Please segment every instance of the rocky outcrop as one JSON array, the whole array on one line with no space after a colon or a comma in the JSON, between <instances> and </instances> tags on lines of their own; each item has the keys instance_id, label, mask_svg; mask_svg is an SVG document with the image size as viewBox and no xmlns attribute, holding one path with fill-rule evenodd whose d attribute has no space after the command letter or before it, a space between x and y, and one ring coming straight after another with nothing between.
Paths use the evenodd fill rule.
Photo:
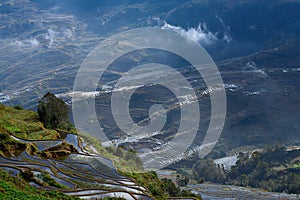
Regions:
<instances>
[{"instance_id":1,"label":"rocky outcrop","mask_svg":"<svg viewBox=\"0 0 300 200\"><path fill-rule=\"evenodd\" d=\"M72 153L78 153L78 152L75 147L71 144L69 144L65 142L62 143L58 145L47 149L42 151L41 153L41 157L45 159L63 159L65 158Z\"/></svg>"}]
</instances>

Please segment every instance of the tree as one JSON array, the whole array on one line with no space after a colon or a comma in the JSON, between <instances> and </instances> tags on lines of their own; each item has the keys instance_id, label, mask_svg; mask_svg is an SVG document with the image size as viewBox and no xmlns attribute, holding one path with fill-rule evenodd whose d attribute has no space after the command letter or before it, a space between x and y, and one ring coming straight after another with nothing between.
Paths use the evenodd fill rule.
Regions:
<instances>
[{"instance_id":1,"label":"tree","mask_svg":"<svg viewBox=\"0 0 300 200\"><path fill-rule=\"evenodd\" d=\"M38 110L38 114L40 121L42 121L46 127L53 128L60 128L65 129L70 125L68 116L69 114L69 109L66 103L62 100L58 98L53 94L49 92L39 101Z\"/></svg>"},{"instance_id":2,"label":"tree","mask_svg":"<svg viewBox=\"0 0 300 200\"><path fill-rule=\"evenodd\" d=\"M178 175L176 177L176 182L177 186L178 186L182 187L187 185L189 181L189 178L185 177L180 177L182 176Z\"/></svg>"},{"instance_id":3,"label":"tree","mask_svg":"<svg viewBox=\"0 0 300 200\"><path fill-rule=\"evenodd\" d=\"M169 195L170 197L174 197L178 196L179 192L180 194L180 189L177 187L176 186L172 181L171 179L164 178L161 180L164 186L164 188Z\"/></svg>"},{"instance_id":4,"label":"tree","mask_svg":"<svg viewBox=\"0 0 300 200\"><path fill-rule=\"evenodd\" d=\"M193 175L195 179L199 182L208 181L218 183L223 183L225 179L225 175L222 169L218 168L214 162L212 161L214 160L210 160L200 159L193 167Z\"/></svg>"}]
</instances>

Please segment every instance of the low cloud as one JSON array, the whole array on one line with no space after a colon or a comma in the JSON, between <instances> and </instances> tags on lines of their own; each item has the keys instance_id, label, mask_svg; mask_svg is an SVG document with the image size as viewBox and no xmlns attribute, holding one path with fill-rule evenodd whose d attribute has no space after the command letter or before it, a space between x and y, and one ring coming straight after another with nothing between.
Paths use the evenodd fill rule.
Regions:
<instances>
[{"instance_id":1,"label":"low cloud","mask_svg":"<svg viewBox=\"0 0 300 200\"><path fill-rule=\"evenodd\" d=\"M224 21L223 20L220 16L216 15L217 20L218 19L222 26L224 30L223 37L223 41L227 42L228 43L232 41L232 38L230 32L230 27L225 25Z\"/></svg>"},{"instance_id":2,"label":"low cloud","mask_svg":"<svg viewBox=\"0 0 300 200\"><path fill-rule=\"evenodd\" d=\"M242 72L245 73L254 73L260 75L262 77L268 77L268 74L263 70L258 68L255 62L253 61L249 61L251 62L247 62L246 66L242 68Z\"/></svg>"},{"instance_id":3,"label":"low cloud","mask_svg":"<svg viewBox=\"0 0 300 200\"><path fill-rule=\"evenodd\" d=\"M21 40L15 40L11 41L10 45L13 46L15 46L19 48L25 48L30 49L39 47L40 43L37 39L33 38L29 38L31 39Z\"/></svg>"},{"instance_id":4,"label":"low cloud","mask_svg":"<svg viewBox=\"0 0 300 200\"><path fill-rule=\"evenodd\" d=\"M48 41L48 47L52 47L55 46L61 42L66 41L64 40L71 39L73 37L73 33L70 29L54 30L50 28L49 28L47 32L44 37L45 40Z\"/></svg>"},{"instance_id":5,"label":"low cloud","mask_svg":"<svg viewBox=\"0 0 300 200\"><path fill-rule=\"evenodd\" d=\"M209 45L214 43L218 41L218 39L216 36L216 34L214 34L210 31L205 23L199 23L198 27L196 28L190 28L187 30L179 26L175 26L167 23L166 21L165 24L161 27L164 29L168 29L176 32L189 39L193 41L198 42L204 45Z\"/></svg>"}]
</instances>

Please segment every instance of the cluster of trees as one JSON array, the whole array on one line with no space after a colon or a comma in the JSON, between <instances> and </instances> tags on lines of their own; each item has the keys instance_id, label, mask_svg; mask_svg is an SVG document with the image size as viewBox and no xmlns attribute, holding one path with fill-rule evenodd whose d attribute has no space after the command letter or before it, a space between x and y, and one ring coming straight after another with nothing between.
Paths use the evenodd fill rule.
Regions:
<instances>
[{"instance_id":1,"label":"cluster of trees","mask_svg":"<svg viewBox=\"0 0 300 200\"><path fill-rule=\"evenodd\" d=\"M137 183L144 186L149 189L149 192L157 199L167 199L171 197L179 197L183 199L185 198L183 197L191 197L195 199L201 199L201 197L194 194L189 191L183 190L176 186L174 182L170 179L164 178L160 180L155 172L140 173L136 173L122 172L123 174L136 180Z\"/></svg>"},{"instance_id":2,"label":"cluster of trees","mask_svg":"<svg viewBox=\"0 0 300 200\"><path fill-rule=\"evenodd\" d=\"M176 178L176 184L181 187L186 186L189 182L189 178L185 176L183 176L177 175Z\"/></svg>"},{"instance_id":3,"label":"cluster of trees","mask_svg":"<svg viewBox=\"0 0 300 200\"><path fill-rule=\"evenodd\" d=\"M269 191L277 192L300 193L300 169L296 167L290 167L292 160L299 156L300 150L288 151L282 146L278 146L276 147L269 147L260 152L257 151L253 153L239 153L239 159L236 165L231 168L231 171L226 173L223 169L215 165L212 160L201 160L194 165L193 170L193 174L198 182L208 181L216 183L231 184L241 186L248 186L258 188L262 188Z\"/></svg>"},{"instance_id":4,"label":"cluster of trees","mask_svg":"<svg viewBox=\"0 0 300 200\"><path fill-rule=\"evenodd\" d=\"M124 168L129 167L130 167L130 170L137 171L143 171L143 165L142 160L138 157L136 152L135 151L130 149L128 150L120 146L109 146L104 148L111 154L121 159L119 161L120 163L119 167L117 164L117 168L120 168L120 170L127 170Z\"/></svg>"},{"instance_id":5,"label":"cluster of trees","mask_svg":"<svg viewBox=\"0 0 300 200\"><path fill-rule=\"evenodd\" d=\"M71 128L71 125L69 121L69 109L67 104L62 100L58 98L53 94L49 92L48 93L44 95L42 99L39 101L38 110L38 114L40 121L42 121L47 128L57 129L58 128L67 130Z\"/></svg>"},{"instance_id":6,"label":"cluster of trees","mask_svg":"<svg viewBox=\"0 0 300 200\"><path fill-rule=\"evenodd\" d=\"M269 191L278 192L296 193L300 193L300 170L288 167L289 163L300 153L298 150L288 151L283 147L278 146L273 148L269 147L262 152L255 152L251 154L245 154L241 153L239 156L239 160L236 166L234 166L230 172L227 177L229 183L244 186L256 187L265 189Z\"/></svg>"},{"instance_id":7,"label":"cluster of trees","mask_svg":"<svg viewBox=\"0 0 300 200\"><path fill-rule=\"evenodd\" d=\"M210 159L200 159L193 167L193 171L192 169L193 175L199 183L202 183L206 181L217 183L224 183L225 178L225 174L224 170L220 168L221 167L215 165L214 161Z\"/></svg>"}]
</instances>

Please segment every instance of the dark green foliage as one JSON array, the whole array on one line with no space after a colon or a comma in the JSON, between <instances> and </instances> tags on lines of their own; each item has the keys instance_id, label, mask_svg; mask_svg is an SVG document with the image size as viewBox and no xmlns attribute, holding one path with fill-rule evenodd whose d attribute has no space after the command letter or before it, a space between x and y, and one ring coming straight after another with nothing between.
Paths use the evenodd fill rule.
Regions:
<instances>
[{"instance_id":1,"label":"dark green foliage","mask_svg":"<svg viewBox=\"0 0 300 200\"><path fill-rule=\"evenodd\" d=\"M34 176L33 171L32 173L29 169L25 169L21 171L20 174L26 181L31 181L32 180Z\"/></svg>"},{"instance_id":2,"label":"dark green foliage","mask_svg":"<svg viewBox=\"0 0 300 200\"><path fill-rule=\"evenodd\" d=\"M56 128L67 129L70 124L69 121L68 117L69 113L69 109L65 102L62 100L58 98L53 94L49 92L39 101L38 109L38 113L39 119L43 122L46 127L52 128Z\"/></svg>"},{"instance_id":3,"label":"dark green foliage","mask_svg":"<svg viewBox=\"0 0 300 200\"><path fill-rule=\"evenodd\" d=\"M216 183L223 183L224 181L225 175L223 172L223 170L216 166L213 160L209 160L201 159L194 165L193 170L193 175L199 182L208 181Z\"/></svg>"},{"instance_id":4,"label":"dark green foliage","mask_svg":"<svg viewBox=\"0 0 300 200\"><path fill-rule=\"evenodd\" d=\"M165 190L167 194L168 192L169 196L173 197L177 197L180 193L180 189L177 187L176 186L172 181L172 180L164 178L160 181L162 181L163 187Z\"/></svg>"},{"instance_id":5,"label":"dark green foliage","mask_svg":"<svg viewBox=\"0 0 300 200\"><path fill-rule=\"evenodd\" d=\"M13 107L14 109L19 110L24 110L24 108L22 106L18 105L17 105Z\"/></svg>"},{"instance_id":6,"label":"dark green foliage","mask_svg":"<svg viewBox=\"0 0 300 200\"><path fill-rule=\"evenodd\" d=\"M37 176L37 177L44 181L46 183L50 186L56 187L57 188L66 189L67 187L63 185L60 184L53 179L49 174L45 173L42 173Z\"/></svg>"},{"instance_id":7,"label":"dark green foliage","mask_svg":"<svg viewBox=\"0 0 300 200\"><path fill-rule=\"evenodd\" d=\"M70 200L77 199L79 198L68 196L66 195L61 192L55 191L50 191L37 189L31 186L23 179L19 177L15 177L11 176L1 169L0 170L0 199L8 199L29 200L42 200L59 199Z\"/></svg>"},{"instance_id":8,"label":"dark green foliage","mask_svg":"<svg viewBox=\"0 0 300 200\"><path fill-rule=\"evenodd\" d=\"M139 173L128 173L122 172L124 175L132 178L136 180L136 182L143 186L147 188L151 194L151 195L155 197L155 199L166 199L170 197L192 197L195 199L200 199L202 198L193 194L189 191L181 191L179 187L176 187L176 186L171 179L168 179L164 178L160 180L155 172Z\"/></svg>"},{"instance_id":9,"label":"dark green foliage","mask_svg":"<svg viewBox=\"0 0 300 200\"><path fill-rule=\"evenodd\" d=\"M289 163L293 159L295 155L299 155L300 152L296 150L294 151L286 151L284 147L280 146L277 146L272 148L270 147L266 148L263 152L255 152L251 154L239 154L239 160L236 166L232 168L231 172L228 175L228 182L236 185L256 187L265 189L269 191L280 192L296 193L300 193L300 170L295 169L291 168L286 168L287 163Z\"/></svg>"},{"instance_id":10,"label":"dark green foliage","mask_svg":"<svg viewBox=\"0 0 300 200\"><path fill-rule=\"evenodd\" d=\"M6 133L1 133L0 131L0 142L3 143L10 141L12 141L10 135Z\"/></svg>"},{"instance_id":11,"label":"dark green foliage","mask_svg":"<svg viewBox=\"0 0 300 200\"><path fill-rule=\"evenodd\" d=\"M122 150L121 147L117 147L115 153L115 155L119 157L123 157L124 155Z\"/></svg>"},{"instance_id":12,"label":"dark green foliage","mask_svg":"<svg viewBox=\"0 0 300 200\"><path fill-rule=\"evenodd\" d=\"M33 140L57 139L59 138L59 134L57 131L53 130L46 129L43 125L38 119L38 117L37 113L32 111L26 110L22 110L7 106L3 106L0 110L0 132L3 133L7 133L15 136L22 139Z\"/></svg>"},{"instance_id":13,"label":"dark green foliage","mask_svg":"<svg viewBox=\"0 0 300 200\"><path fill-rule=\"evenodd\" d=\"M239 159L236 165L232 167L230 172L226 174L222 172L223 170L219 168L210 160L201 160L193 167L193 174L198 182L209 181L217 183L224 183L247 187L248 186L258 188L262 188L269 191L275 192L300 193L300 169L297 169L298 163L293 163L295 158L299 157L300 153L300 150L287 151L283 146L277 146L273 147L268 147L263 150L249 153L239 153Z\"/></svg>"},{"instance_id":14,"label":"dark green foliage","mask_svg":"<svg viewBox=\"0 0 300 200\"><path fill-rule=\"evenodd\" d=\"M107 146L109 147L105 147L106 151L114 156L115 156L121 159L117 162L117 168L121 170L122 171L132 171L136 172L144 170L143 169L143 164L141 160L137 155L137 154L134 150L130 149L128 149L128 150L121 146L115 147L117 146Z\"/></svg>"},{"instance_id":15,"label":"dark green foliage","mask_svg":"<svg viewBox=\"0 0 300 200\"><path fill-rule=\"evenodd\" d=\"M177 175L176 180L176 184L181 187L184 186L186 186L189 182L189 178L185 177L180 177L182 176Z\"/></svg>"},{"instance_id":16,"label":"dark green foliage","mask_svg":"<svg viewBox=\"0 0 300 200\"><path fill-rule=\"evenodd\" d=\"M150 172L146 173L134 173L132 174L136 181L142 185L146 186L149 190L151 194L159 198L162 198L166 196L166 194L163 188L163 184L162 183L158 178L156 173L154 172Z\"/></svg>"}]
</instances>

